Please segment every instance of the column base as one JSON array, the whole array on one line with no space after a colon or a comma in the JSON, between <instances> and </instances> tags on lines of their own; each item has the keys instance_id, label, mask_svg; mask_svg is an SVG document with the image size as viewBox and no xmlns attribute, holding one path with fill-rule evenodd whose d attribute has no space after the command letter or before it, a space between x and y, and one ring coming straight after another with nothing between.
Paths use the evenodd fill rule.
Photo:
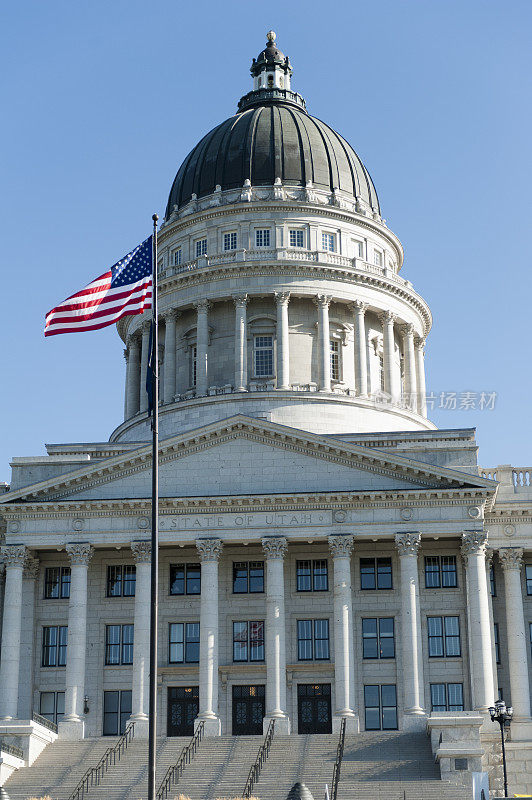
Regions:
<instances>
[{"instance_id":1,"label":"column base","mask_svg":"<svg viewBox=\"0 0 532 800\"><path fill-rule=\"evenodd\" d=\"M342 719L346 719L346 726L345 730L346 734L360 733L360 726L358 714L352 712L349 714L335 714L332 718L332 730L333 734L340 734Z\"/></svg>"},{"instance_id":2,"label":"column base","mask_svg":"<svg viewBox=\"0 0 532 800\"><path fill-rule=\"evenodd\" d=\"M69 719L63 720L58 723L58 739L75 740L79 740L84 739L84 731L85 721L80 718L78 719Z\"/></svg>"},{"instance_id":3,"label":"column base","mask_svg":"<svg viewBox=\"0 0 532 800\"><path fill-rule=\"evenodd\" d=\"M137 714L139 715L133 715L128 719L128 724L134 724L134 739L148 739L149 733L149 720L147 715L141 714L143 715Z\"/></svg>"},{"instance_id":4,"label":"column base","mask_svg":"<svg viewBox=\"0 0 532 800\"><path fill-rule=\"evenodd\" d=\"M271 720L275 720L274 735L290 735L291 731L291 725L289 717L286 715L281 716L272 715L263 717L263 733L266 734Z\"/></svg>"},{"instance_id":5,"label":"column base","mask_svg":"<svg viewBox=\"0 0 532 800\"><path fill-rule=\"evenodd\" d=\"M402 730L405 731L414 732L425 731L427 724L427 714L421 710L417 712L404 713L402 723Z\"/></svg>"},{"instance_id":6,"label":"column base","mask_svg":"<svg viewBox=\"0 0 532 800\"><path fill-rule=\"evenodd\" d=\"M207 737L214 737L221 736L221 720L217 717L211 717L205 718L197 717L194 721L194 731L195 733L200 723L203 722L205 723L204 727L204 731L203 735Z\"/></svg>"}]
</instances>

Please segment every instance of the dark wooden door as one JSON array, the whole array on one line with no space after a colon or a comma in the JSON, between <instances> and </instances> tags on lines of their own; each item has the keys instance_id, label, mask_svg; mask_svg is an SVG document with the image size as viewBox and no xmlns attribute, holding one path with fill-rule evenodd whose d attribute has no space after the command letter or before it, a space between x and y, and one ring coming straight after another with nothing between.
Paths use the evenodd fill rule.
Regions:
<instances>
[{"instance_id":1,"label":"dark wooden door","mask_svg":"<svg viewBox=\"0 0 532 800\"><path fill-rule=\"evenodd\" d=\"M232 693L232 731L233 735L262 735L263 731L263 719L265 712L265 685L254 685L252 686L233 686Z\"/></svg>"},{"instance_id":2,"label":"dark wooden door","mask_svg":"<svg viewBox=\"0 0 532 800\"><path fill-rule=\"evenodd\" d=\"M194 732L194 720L198 714L199 706L199 686L191 687L168 687L167 735L170 736L192 736Z\"/></svg>"},{"instance_id":3,"label":"dark wooden door","mask_svg":"<svg viewBox=\"0 0 532 800\"><path fill-rule=\"evenodd\" d=\"M298 734L323 733L332 733L331 707L331 684L298 684Z\"/></svg>"}]
</instances>

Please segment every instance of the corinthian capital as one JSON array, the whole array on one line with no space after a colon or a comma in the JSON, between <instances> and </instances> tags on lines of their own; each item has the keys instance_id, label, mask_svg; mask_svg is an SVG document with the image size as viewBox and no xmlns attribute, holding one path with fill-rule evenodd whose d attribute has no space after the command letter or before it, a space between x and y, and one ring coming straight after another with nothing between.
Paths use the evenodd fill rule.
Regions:
<instances>
[{"instance_id":1,"label":"corinthian capital","mask_svg":"<svg viewBox=\"0 0 532 800\"><path fill-rule=\"evenodd\" d=\"M332 300L332 296L326 295L317 295L314 299L314 303L319 307L325 308L329 308L330 304Z\"/></svg>"},{"instance_id":2,"label":"corinthian capital","mask_svg":"<svg viewBox=\"0 0 532 800\"><path fill-rule=\"evenodd\" d=\"M166 323L174 323L181 315L181 311L172 308L164 312L164 318Z\"/></svg>"},{"instance_id":3,"label":"corinthian capital","mask_svg":"<svg viewBox=\"0 0 532 800\"><path fill-rule=\"evenodd\" d=\"M86 542L80 543L70 543L66 545L65 549L69 557L72 566L79 565L83 565L88 566L93 554L94 549L90 543Z\"/></svg>"},{"instance_id":4,"label":"corinthian capital","mask_svg":"<svg viewBox=\"0 0 532 800\"><path fill-rule=\"evenodd\" d=\"M131 549L136 563L147 563L151 562L151 541L145 540L137 541L131 543Z\"/></svg>"},{"instance_id":5,"label":"corinthian capital","mask_svg":"<svg viewBox=\"0 0 532 800\"><path fill-rule=\"evenodd\" d=\"M288 304L288 303L290 299L290 294L289 290L284 292L275 292L274 294L276 303L279 305Z\"/></svg>"},{"instance_id":6,"label":"corinthian capital","mask_svg":"<svg viewBox=\"0 0 532 800\"><path fill-rule=\"evenodd\" d=\"M210 307L211 307L211 303L206 299L202 299L202 300L197 301L193 304L198 313L207 313Z\"/></svg>"},{"instance_id":7,"label":"corinthian capital","mask_svg":"<svg viewBox=\"0 0 532 800\"><path fill-rule=\"evenodd\" d=\"M391 311L387 310L382 312L379 316L380 321L384 325L389 324L393 324L395 320L397 315Z\"/></svg>"},{"instance_id":8,"label":"corinthian capital","mask_svg":"<svg viewBox=\"0 0 532 800\"><path fill-rule=\"evenodd\" d=\"M406 337L413 337L415 332L414 324L410 323L405 323L407 324L403 324L400 328L402 335Z\"/></svg>"},{"instance_id":9,"label":"corinthian capital","mask_svg":"<svg viewBox=\"0 0 532 800\"><path fill-rule=\"evenodd\" d=\"M328 537L328 544L333 558L341 558L339 557L349 558L353 548L354 540L352 535L345 534L343 535L332 535Z\"/></svg>"},{"instance_id":10,"label":"corinthian capital","mask_svg":"<svg viewBox=\"0 0 532 800\"><path fill-rule=\"evenodd\" d=\"M223 547L223 542L217 538L196 539L196 545L201 562L218 561L221 555Z\"/></svg>"},{"instance_id":11,"label":"corinthian capital","mask_svg":"<svg viewBox=\"0 0 532 800\"><path fill-rule=\"evenodd\" d=\"M416 349L423 350L425 346L425 340L424 338L419 336L415 336L414 339L414 345Z\"/></svg>"},{"instance_id":12,"label":"corinthian capital","mask_svg":"<svg viewBox=\"0 0 532 800\"><path fill-rule=\"evenodd\" d=\"M22 545L9 545L1 547L1 552L6 568L13 567L18 567L22 569L24 566L26 558L28 552L26 546Z\"/></svg>"},{"instance_id":13,"label":"corinthian capital","mask_svg":"<svg viewBox=\"0 0 532 800\"><path fill-rule=\"evenodd\" d=\"M262 546L267 559L283 559L287 550L287 541L285 537L275 537L266 537L262 539Z\"/></svg>"},{"instance_id":14,"label":"corinthian capital","mask_svg":"<svg viewBox=\"0 0 532 800\"><path fill-rule=\"evenodd\" d=\"M461 550L462 556L466 559L471 555L481 555L485 557L487 542L487 534L483 532L467 531L462 534L462 543Z\"/></svg>"},{"instance_id":15,"label":"corinthian capital","mask_svg":"<svg viewBox=\"0 0 532 800\"><path fill-rule=\"evenodd\" d=\"M499 559L504 570L520 570L523 562L523 549L519 547L513 547L511 548L502 548L498 550Z\"/></svg>"},{"instance_id":16,"label":"corinthian capital","mask_svg":"<svg viewBox=\"0 0 532 800\"><path fill-rule=\"evenodd\" d=\"M418 532L407 532L403 533L399 533L395 535L395 541L396 547L400 556L417 556L421 541L421 534Z\"/></svg>"},{"instance_id":17,"label":"corinthian capital","mask_svg":"<svg viewBox=\"0 0 532 800\"><path fill-rule=\"evenodd\" d=\"M355 300L351 305L351 309L356 313L364 314L369 306L369 303L359 300Z\"/></svg>"},{"instance_id":18,"label":"corinthian capital","mask_svg":"<svg viewBox=\"0 0 532 800\"><path fill-rule=\"evenodd\" d=\"M38 559L33 557L28 554L25 560L24 564L24 568L23 575L25 578L34 579L37 577L39 569L40 563Z\"/></svg>"},{"instance_id":19,"label":"corinthian capital","mask_svg":"<svg viewBox=\"0 0 532 800\"><path fill-rule=\"evenodd\" d=\"M245 294L233 295L232 299L235 306L235 307L239 307L246 306L248 301L248 295L244 293Z\"/></svg>"}]
</instances>

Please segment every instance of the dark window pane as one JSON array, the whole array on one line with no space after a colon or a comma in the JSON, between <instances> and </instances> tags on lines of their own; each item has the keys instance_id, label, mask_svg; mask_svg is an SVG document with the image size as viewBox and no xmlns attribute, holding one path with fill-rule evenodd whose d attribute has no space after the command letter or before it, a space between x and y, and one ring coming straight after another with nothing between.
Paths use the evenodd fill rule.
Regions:
<instances>
[{"instance_id":1,"label":"dark window pane","mask_svg":"<svg viewBox=\"0 0 532 800\"><path fill-rule=\"evenodd\" d=\"M528 563L525 567L526 581L526 585L527 595L532 595L532 565Z\"/></svg>"},{"instance_id":2,"label":"dark window pane","mask_svg":"<svg viewBox=\"0 0 532 800\"><path fill-rule=\"evenodd\" d=\"M197 565L187 565L186 580L186 590L187 594L200 594L201 590L201 568L199 564Z\"/></svg>"},{"instance_id":3,"label":"dark window pane","mask_svg":"<svg viewBox=\"0 0 532 800\"><path fill-rule=\"evenodd\" d=\"M366 707L379 707L379 685L365 685L364 688L364 699Z\"/></svg>"},{"instance_id":4,"label":"dark window pane","mask_svg":"<svg viewBox=\"0 0 532 800\"><path fill-rule=\"evenodd\" d=\"M299 620L297 624L298 628L298 660L312 660L312 620Z\"/></svg>"},{"instance_id":5,"label":"dark window pane","mask_svg":"<svg viewBox=\"0 0 532 800\"><path fill-rule=\"evenodd\" d=\"M316 660L325 660L329 659L329 621L326 619L314 621L314 636L315 640L314 647L314 656Z\"/></svg>"},{"instance_id":6,"label":"dark window pane","mask_svg":"<svg viewBox=\"0 0 532 800\"><path fill-rule=\"evenodd\" d=\"M169 663L182 663L184 659L184 623L171 623L169 631Z\"/></svg>"},{"instance_id":7,"label":"dark window pane","mask_svg":"<svg viewBox=\"0 0 532 800\"><path fill-rule=\"evenodd\" d=\"M54 568L47 568L45 574L45 598L50 599L55 599L60 597L60 568Z\"/></svg>"},{"instance_id":8,"label":"dark window pane","mask_svg":"<svg viewBox=\"0 0 532 800\"><path fill-rule=\"evenodd\" d=\"M136 569L136 565L125 565L123 568L123 596L131 597L135 595Z\"/></svg>"},{"instance_id":9,"label":"dark window pane","mask_svg":"<svg viewBox=\"0 0 532 800\"><path fill-rule=\"evenodd\" d=\"M186 638L185 661L189 663L199 663L199 650L200 628L199 622L186 624Z\"/></svg>"},{"instance_id":10,"label":"dark window pane","mask_svg":"<svg viewBox=\"0 0 532 800\"><path fill-rule=\"evenodd\" d=\"M456 560L455 556L441 556L442 586L451 588L457 586L457 579Z\"/></svg>"},{"instance_id":11,"label":"dark window pane","mask_svg":"<svg viewBox=\"0 0 532 800\"><path fill-rule=\"evenodd\" d=\"M328 591L328 575L327 560L316 560L313 565L313 578L314 586L313 584L314 591Z\"/></svg>"},{"instance_id":12,"label":"dark window pane","mask_svg":"<svg viewBox=\"0 0 532 800\"><path fill-rule=\"evenodd\" d=\"M133 652L134 630L134 626L129 624L122 626L122 664L133 664Z\"/></svg>"},{"instance_id":13,"label":"dark window pane","mask_svg":"<svg viewBox=\"0 0 532 800\"><path fill-rule=\"evenodd\" d=\"M385 708L383 704L382 717L382 726L383 730L397 730L397 709L394 707L386 707Z\"/></svg>"},{"instance_id":14,"label":"dark window pane","mask_svg":"<svg viewBox=\"0 0 532 800\"><path fill-rule=\"evenodd\" d=\"M233 593L247 593L248 589L248 566L247 562L237 562L233 564Z\"/></svg>"},{"instance_id":15,"label":"dark window pane","mask_svg":"<svg viewBox=\"0 0 532 800\"><path fill-rule=\"evenodd\" d=\"M260 621L249 623L250 661L264 661L264 623Z\"/></svg>"},{"instance_id":16,"label":"dark window pane","mask_svg":"<svg viewBox=\"0 0 532 800\"><path fill-rule=\"evenodd\" d=\"M119 565L110 565L107 569L107 596L112 597L121 596L122 590L122 567Z\"/></svg>"},{"instance_id":17,"label":"dark window pane","mask_svg":"<svg viewBox=\"0 0 532 800\"><path fill-rule=\"evenodd\" d=\"M436 588L440 587L440 576L439 557L425 557L425 582L426 588Z\"/></svg>"},{"instance_id":18,"label":"dark window pane","mask_svg":"<svg viewBox=\"0 0 532 800\"><path fill-rule=\"evenodd\" d=\"M176 565L170 565L170 595L183 595L185 592L185 566L181 564Z\"/></svg>"},{"instance_id":19,"label":"dark window pane","mask_svg":"<svg viewBox=\"0 0 532 800\"><path fill-rule=\"evenodd\" d=\"M312 587L311 582L311 562L307 560L305 561L297 561L297 591L311 591Z\"/></svg>"},{"instance_id":20,"label":"dark window pane","mask_svg":"<svg viewBox=\"0 0 532 800\"><path fill-rule=\"evenodd\" d=\"M366 707L365 712L365 726L366 730L380 730L380 713L379 708Z\"/></svg>"},{"instance_id":21,"label":"dark window pane","mask_svg":"<svg viewBox=\"0 0 532 800\"><path fill-rule=\"evenodd\" d=\"M377 558L377 589L392 589L392 567L391 558Z\"/></svg>"},{"instance_id":22,"label":"dark window pane","mask_svg":"<svg viewBox=\"0 0 532 800\"><path fill-rule=\"evenodd\" d=\"M131 714L132 704L132 693L130 690L120 691L120 727L119 732L121 736L124 733L127 726L128 720Z\"/></svg>"},{"instance_id":23,"label":"dark window pane","mask_svg":"<svg viewBox=\"0 0 532 800\"><path fill-rule=\"evenodd\" d=\"M249 593L257 593L264 592L264 562L250 562L249 569Z\"/></svg>"},{"instance_id":24,"label":"dark window pane","mask_svg":"<svg viewBox=\"0 0 532 800\"><path fill-rule=\"evenodd\" d=\"M103 731L103 735L117 735L118 731L119 691L104 691L104 710Z\"/></svg>"},{"instance_id":25,"label":"dark window pane","mask_svg":"<svg viewBox=\"0 0 532 800\"><path fill-rule=\"evenodd\" d=\"M70 567L64 567L61 571L61 598L69 598L70 596L71 572Z\"/></svg>"},{"instance_id":26,"label":"dark window pane","mask_svg":"<svg viewBox=\"0 0 532 800\"><path fill-rule=\"evenodd\" d=\"M446 689L445 684L431 684L430 688L431 694L431 701L432 711L439 712L447 710L446 703Z\"/></svg>"},{"instance_id":27,"label":"dark window pane","mask_svg":"<svg viewBox=\"0 0 532 800\"><path fill-rule=\"evenodd\" d=\"M247 622L233 622L233 661L247 661Z\"/></svg>"},{"instance_id":28,"label":"dark window pane","mask_svg":"<svg viewBox=\"0 0 532 800\"><path fill-rule=\"evenodd\" d=\"M375 559L370 559L360 558L360 567L361 589L365 590L370 589L376 589Z\"/></svg>"},{"instance_id":29,"label":"dark window pane","mask_svg":"<svg viewBox=\"0 0 532 800\"><path fill-rule=\"evenodd\" d=\"M58 651L57 666L66 666L67 656L67 644L68 630L67 626L60 626L58 632Z\"/></svg>"},{"instance_id":30,"label":"dark window pane","mask_svg":"<svg viewBox=\"0 0 532 800\"><path fill-rule=\"evenodd\" d=\"M396 706L396 685L381 685L381 691L382 705L387 707Z\"/></svg>"},{"instance_id":31,"label":"dark window pane","mask_svg":"<svg viewBox=\"0 0 532 800\"><path fill-rule=\"evenodd\" d=\"M447 685L448 703L448 711L463 711L464 707L463 702L463 685L458 683L451 683Z\"/></svg>"},{"instance_id":32,"label":"dark window pane","mask_svg":"<svg viewBox=\"0 0 532 800\"><path fill-rule=\"evenodd\" d=\"M40 692L40 702L39 711L40 715L46 718L51 722L55 722L55 700L56 700L54 692Z\"/></svg>"},{"instance_id":33,"label":"dark window pane","mask_svg":"<svg viewBox=\"0 0 532 800\"><path fill-rule=\"evenodd\" d=\"M105 661L106 665L118 665L120 662L120 625L111 625L106 627L106 657Z\"/></svg>"}]
</instances>

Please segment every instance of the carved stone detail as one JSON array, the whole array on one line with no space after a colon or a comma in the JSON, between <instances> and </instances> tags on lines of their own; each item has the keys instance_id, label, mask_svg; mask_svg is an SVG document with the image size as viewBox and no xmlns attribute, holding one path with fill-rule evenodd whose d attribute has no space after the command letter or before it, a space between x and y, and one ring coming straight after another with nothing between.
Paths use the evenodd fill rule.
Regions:
<instances>
[{"instance_id":1,"label":"carved stone detail","mask_svg":"<svg viewBox=\"0 0 532 800\"><path fill-rule=\"evenodd\" d=\"M421 544L421 534L418 532L407 532L403 533L399 533L395 535L395 543L400 557L403 556L413 556L417 557L419 548Z\"/></svg>"},{"instance_id":2,"label":"carved stone detail","mask_svg":"<svg viewBox=\"0 0 532 800\"><path fill-rule=\"evenodd\" d=\"M69 557L72 566L79 565L88 565L93 555L94 549L90 543L86 542L80 543L70 543L66 545L65 549Z\"/></svg>"},{"instance_id":3,"label":"carved stone detail","mask_svg":"<svg viewBox=\"0 0 532 800\"><path fill-rule=\"evenodd\" d=\"M383 325L393 323L397 317L396 314L388 310L379 313L379 319Z\"/></svg>"},{"instance_id":4,"label":"carved stone detail","mask_svg":"<svg viewBox=\"0 0 532 800\"><path fill-rule=\"evenodd\" d=\"M135 541L131 543L131 549L136 563L147 563L151 562L151 541L145 540Z\"/></svg>"},{"instance_id":5,"label":"carved stone detail","mask_svg":"<svg viewBox=\"0 0 532 800\"><path fill-rule=\"evenodd\" d=\"M318 307L329 308L330 304L332 300L332 296L326 295L317 295L313 300Z\"/></svg>"},{"instance_id":6,"label":"carved stone detail","mask_svg":"<svg viewBox=\"0 0 532 800\"><path fill-rule=\"evenodd\" d=\"M248 300L248 295L246 294L242 294L238 295L233 295L232 299L235 306L235 307L242 306L246 307Z\"/></svg>"},{"instance_id":7,"label":"carved stone detail","mask_svg":"<svg viewBox=\"0 0 532 800\"><path fill-rule=\"evenodd\" d=\"M39 559L33 557L28 554L24 563L23 578L36 579L39 569L40 564Z\"/></svg>"},{"instance_id":8,"label":"carved stone detail","mask_svg":"<svg viewBox=\"0 0 532 800\"><path fill-rule=\"evenodd\" d=\"M400 326L400 330L404 337L405 336L411 336L413 337L415 332L415 328L413 324L411 323L406 323Z\"/></svg>"},{"instance_id":9,"label":"carved stone detail","mask_svg":"<svg viewBox=\"0 0 532 800\"><path fill-rule=\"evenodd\" d=\"M462 542L461 551L462 555L466 560L469 555L485 555L487 544L487 534L480 531L465 531L462 536Z\"/></svg>"},{"instance_id":10,"label":"carved stone detail","mask_svg":"<svg viewBox=\"0 0 532 800\"><path fill-rule=\"evenodd\" d=\"M487 568L491 568L493 561L493 557L495 552L493 548L487 547L486 548L485 554L486 562L486 566Z\"/></svg>"},{"instance_id":11,"label":"carved stone detail","mask_svg":"<svg viewBox=\"0 0 532 800\"><path fill-rule=\"evenodd\" d=\"M353 536L346 534L343 535L332 535L328 537L328 542L331 553L334 558L340 557L349 558L353 549L354 541Z\"/></svg>"},{"instance_id":12,"label":"carved stone detail","mask_svg":"<svg viewBox=\"0 0 532 800\"><path fill-rule=\"evenodd\" d=\"M359 300L354 300L350 307L354 311L352 312L364 314L369 307L369 303Z\"/></svg>"},{"instance_id":13,"label":"carved stone detail","mask_svg":"<svg viewBox=\"0 0 532 800\"><path fill-rule=\"evenodd\" d=\"M287 550L287 541L285 537L275 537L266 537L262 539L262 546L267 559L282 559L285 557Z\"/></svg>"},{"instance_id":14,"label":"carved stone detail","mask_svg":"<svg viewBox=\"0 0 532 800\"><path fill-rule=\"evenodd\" d=\"M419 336L415 336L414 339L414 345L416 349L423 350L425 346L425 340L424 338Z\"/></svg>"},{"instance_id":15,"label":"carved stone detail","mask_svg":"<svg viewBox=\"0 0 532 800\"><path fill-rule=\"evenodd\" d=\"M201 562L212 561L218 561L221 555L223 547L223 542L217 538L196 539L196 545Z\"/></svg>"},{"instance_id":16,"label":"carved stone detail","mask_svg":"<svg viewBox=\"0 0 532 800\"><path fill-rule=\"evenodd\" d=\"M502 548L498 550L499 559L504 570L520 570L523 562L523 548L517 547L511 548Z\"/></svg>"},{"instance_id":17,"label":"carved stone detail","mask_svg":"<svg viewBox=\"0 0 532 800\"><path fill-rule=\"evenodd\" d=\"M1 547L1 552L6 568L13 567L19 567L23 568L24 566L28 551L25 545L10 545Z\"/></svg>"},{"instance_id":18,"label":"carved stone detail","mask_svg":"<svg viewBox=\"0 0 532 800\"><path fill-rule=\"evenodd\" d=\"M193 304L198 313L207 313L211 306L210 300L204 299L197 301Z\"/></svg>"},{"instance_id":19,"label":"carved stone detail","mask_svg":"<svg viewBox=\"0 0 532 800\"><path fill-rule=\"evenodd\" d=\"M274 293L275 297L275 300L278 305L287 304L289 304L288 303L290 299L290 293L291 292L288 291L284 292L276 292Z\"/></svg>"}]
</instances>

